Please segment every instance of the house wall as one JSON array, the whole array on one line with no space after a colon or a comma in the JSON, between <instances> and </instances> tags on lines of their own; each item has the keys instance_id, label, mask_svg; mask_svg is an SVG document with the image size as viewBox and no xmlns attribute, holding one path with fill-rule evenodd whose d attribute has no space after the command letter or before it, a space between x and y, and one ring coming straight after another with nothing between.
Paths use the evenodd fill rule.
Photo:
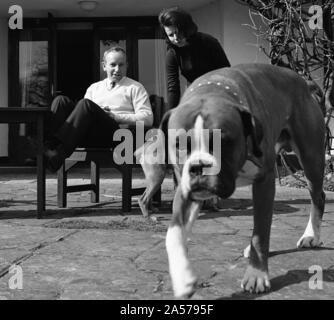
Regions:
<instances>
[{"instance_id":1,"label":"house wall","mask_svg":"<svg viewBox=\"0 0 334 320\"><path fill-rule=\"evenodd\" d=\"M212 35L218 39L222 45L232 65L243 63L259 62L268 63L269 61L265 55L255 46L257 39L252 30L243 24L250 24L250 19L248 11L248 7L239 4L233 0L217 0L210 3L210 4L192 11L191 13L195 21L198 25L200 31L208 33Z\"/></svg>"},{"instance_id":2,"label":"house wall","mask_svg":"<svg viewBox=\"0 0 334 320\"><path fill-rule=\"evenodd\" d=\"M8 53L7 55L8 47L8 26L6 18L0 18L0 107L8 107L8 70L7 72L8 64ZM8 124L0 124L0 157L4 157L8 156Z\"/></svg>"},{"instance_id":3,"label":"house wall","mask_svg":"<svg viewBox=\"0 0 334 320\"><path fill-rule=\"evenodd\" d=\"M262 44L264 47L268 48L267 44L257 40L253 30L249 27L243 24L251 24L248 7L241 5L235 1L226 0L222 1L221 10L221 15L223 18L223 25L224 45L227 55L230 57L232 65L243 63L251 63L255 62L260 63L270 63L269 59L265 56L263 52L259 51L258 45Z\"/></svg>"},{"instance_id":4,"label":"house wall","mask_svg":"<svg viewBox=\"0 0 334 320\"><path fill-rule=\"evenodd\" d=\"M222 20L220 14L220 6L222 0L217 0L219 1L214 1L209 4L192 11L190 11L194 21L198 26L199 31L210 34L211 35L219 40L222 45L224 42L222 31Z\"/></svg>"}]
</instances>

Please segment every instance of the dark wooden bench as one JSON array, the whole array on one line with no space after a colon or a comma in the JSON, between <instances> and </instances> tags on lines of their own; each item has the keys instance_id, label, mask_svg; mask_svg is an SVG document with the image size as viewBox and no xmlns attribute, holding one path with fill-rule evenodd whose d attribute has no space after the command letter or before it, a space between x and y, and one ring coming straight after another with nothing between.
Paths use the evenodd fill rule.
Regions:
<instances>
[{"instance_id":1,"label":"dark wooden bench","mask_svg":"<svg viewBox=\"0 0 334 320\"><path fill-rule=\"evenodd\" d=\"M31 107L27 108L17 107L0 107L0 123L36 123L37 127L37 156L36 154L37 162L37 217L42 218L45 211L45 197L46 193L45 182L46 178L45 171L45 164L43 160L43 139L44 135L45 119L50 111L48 108L38 107Z\"/></svg>"},{"instance_id":2,"label":"dark wooden bench","mask_svg":"<svg viewBox=\"0 0 334 320\"><path fill-rule=\"evenodd\" d=\"M113 158L113 150L105 148L77 148L72 154L71 156L66 159L64 165L57 171L58 187L58 207L65 208L67 205L67 194L69 193L87 191L91 191L91 202L96 203L100 201L100 163L110 162L110 167L116 168L121 173L122 179L122 211L127 212L131 211L132 196L140 195L144 192L145 188L132 188L132 179L133 169L141 166L135 164L131 165L127 164L119 165L114 163ZM90 184L68 185L68 173L71 168L81 162L90 162ZM161 196L159 192L155 199L157 202L161 202Z\"/></svg>"}]
</instances>

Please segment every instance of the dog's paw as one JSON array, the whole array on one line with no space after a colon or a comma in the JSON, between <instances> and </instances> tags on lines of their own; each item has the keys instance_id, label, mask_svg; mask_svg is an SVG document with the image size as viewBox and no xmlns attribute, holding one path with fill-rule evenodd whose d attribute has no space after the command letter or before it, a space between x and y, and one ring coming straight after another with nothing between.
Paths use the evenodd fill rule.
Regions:
<instances>
[{"instance_id":1,"label":"dog's paw","mask_svg":"<svg viewBox=\"0 0 334 320\"><path fill-rule=\"evenodd\" d=\"M267 291L270 290L270 285L269 276L267 272L259 270L251 266L249 266L246 271L244 277L242 281L241 286L243 290L251 293L262 293Z\"/></svg>"},{"instance_id":2,"label":"dog's paw","mask_svg":"<svg viewBox=\"0 0 334 320\"><path fill-rule=\"evenodd\" d=\"M246 258L249 258L250 256L250 250L251 248L249 244L244 250L243 252L243 256Z\"/></svg>"},{"instance_id":3,"label":"dog's paw","mask_svg":"<svg viewBox=\"0 0 334 320\"><path fill-rule=\"evenodd\" d=\"M174 287L174 295L176 299L189 299L192 297L196 290L197 278L192 273L184 277L182 283L175 284Z\"/></svg>"},{"instance_id":4,"label":"dog's paw","mask_svg":"<svg viewBox=\"0 0 334 320\"><path fill-rule=\"evenodd\" d=\"M323 244L320 240L320 238L315 236L310 236L304 235L298 240L297 244L297 248L310 248L319 247L323 245Z\"/></svg>"}]
</instances>

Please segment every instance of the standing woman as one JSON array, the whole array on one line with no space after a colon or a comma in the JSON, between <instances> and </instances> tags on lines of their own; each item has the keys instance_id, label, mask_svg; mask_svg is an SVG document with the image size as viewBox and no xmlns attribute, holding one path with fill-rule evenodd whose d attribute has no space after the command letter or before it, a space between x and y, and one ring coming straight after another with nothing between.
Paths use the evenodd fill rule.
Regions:
<instances>
[{"instance_id":1,"label":"standing woman","mask_svg":"<svg viewBox=\"0 0 334 320\"><path fill-rule=\"evenodd\" d=\"M198 32L198 28L192 19L191 15L178 7L173 7L168 9L164 9L159 15L159 22L166 36L167 48L166 65L168 96L168 103L169 109L176 107L180 100L181 91L180 89L179 70L189 84L197 78L210 71L224 67L229 67L230 64L223 49L217 39L206 33Z\"/></svg>"},{"instance_id":2,"label":"standing woman","mask_svg":"<svg viewBox=\"0 0 334 320\"><path fill-rule=\"evenodd\" d=\"M166 36L167 45L166 67L168 95L168 109L173 109L179 104L181 92L180 88L179 71L185 77L189 85L197 78L210 71L221 68L231 66L224 51L219 43L217 39L207 34L199 32L197 26L193 21L191 15L176 6L168 9L164 9L159 15L159 22L162 29ZM145 191L138 201L144 217L149 217L149 203L153 196L162 184L166 171L166 164L158 164L146 163L144 159L150 154L151 143L146 143L142 149L138 151L137 155L139 158L146 176L147 186ZM144 158L142 154L148 154Z\"/></svg>"}]
</instances>

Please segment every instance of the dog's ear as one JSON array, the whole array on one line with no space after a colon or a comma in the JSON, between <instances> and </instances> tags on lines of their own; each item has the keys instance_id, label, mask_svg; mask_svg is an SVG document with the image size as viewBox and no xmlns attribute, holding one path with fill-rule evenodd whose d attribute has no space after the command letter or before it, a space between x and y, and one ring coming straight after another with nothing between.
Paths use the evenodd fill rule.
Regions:
<instances>
[{"instance_id":1,"label":"dog's ear","mask_svg":"<svg viewBox=\"0 0 334 320\"><path fill-rule=\"evenodd\" d=\"M252 115L249 111L245 110L240 110L240 113L243 124L244 132L247 142L250 138L251 143L250 150L256 158L257 157L261 157L263 153L260 147L260 144L263 138L263 129L261 124L257 118L253 116Z\"/></svg>"}]
</instances>

